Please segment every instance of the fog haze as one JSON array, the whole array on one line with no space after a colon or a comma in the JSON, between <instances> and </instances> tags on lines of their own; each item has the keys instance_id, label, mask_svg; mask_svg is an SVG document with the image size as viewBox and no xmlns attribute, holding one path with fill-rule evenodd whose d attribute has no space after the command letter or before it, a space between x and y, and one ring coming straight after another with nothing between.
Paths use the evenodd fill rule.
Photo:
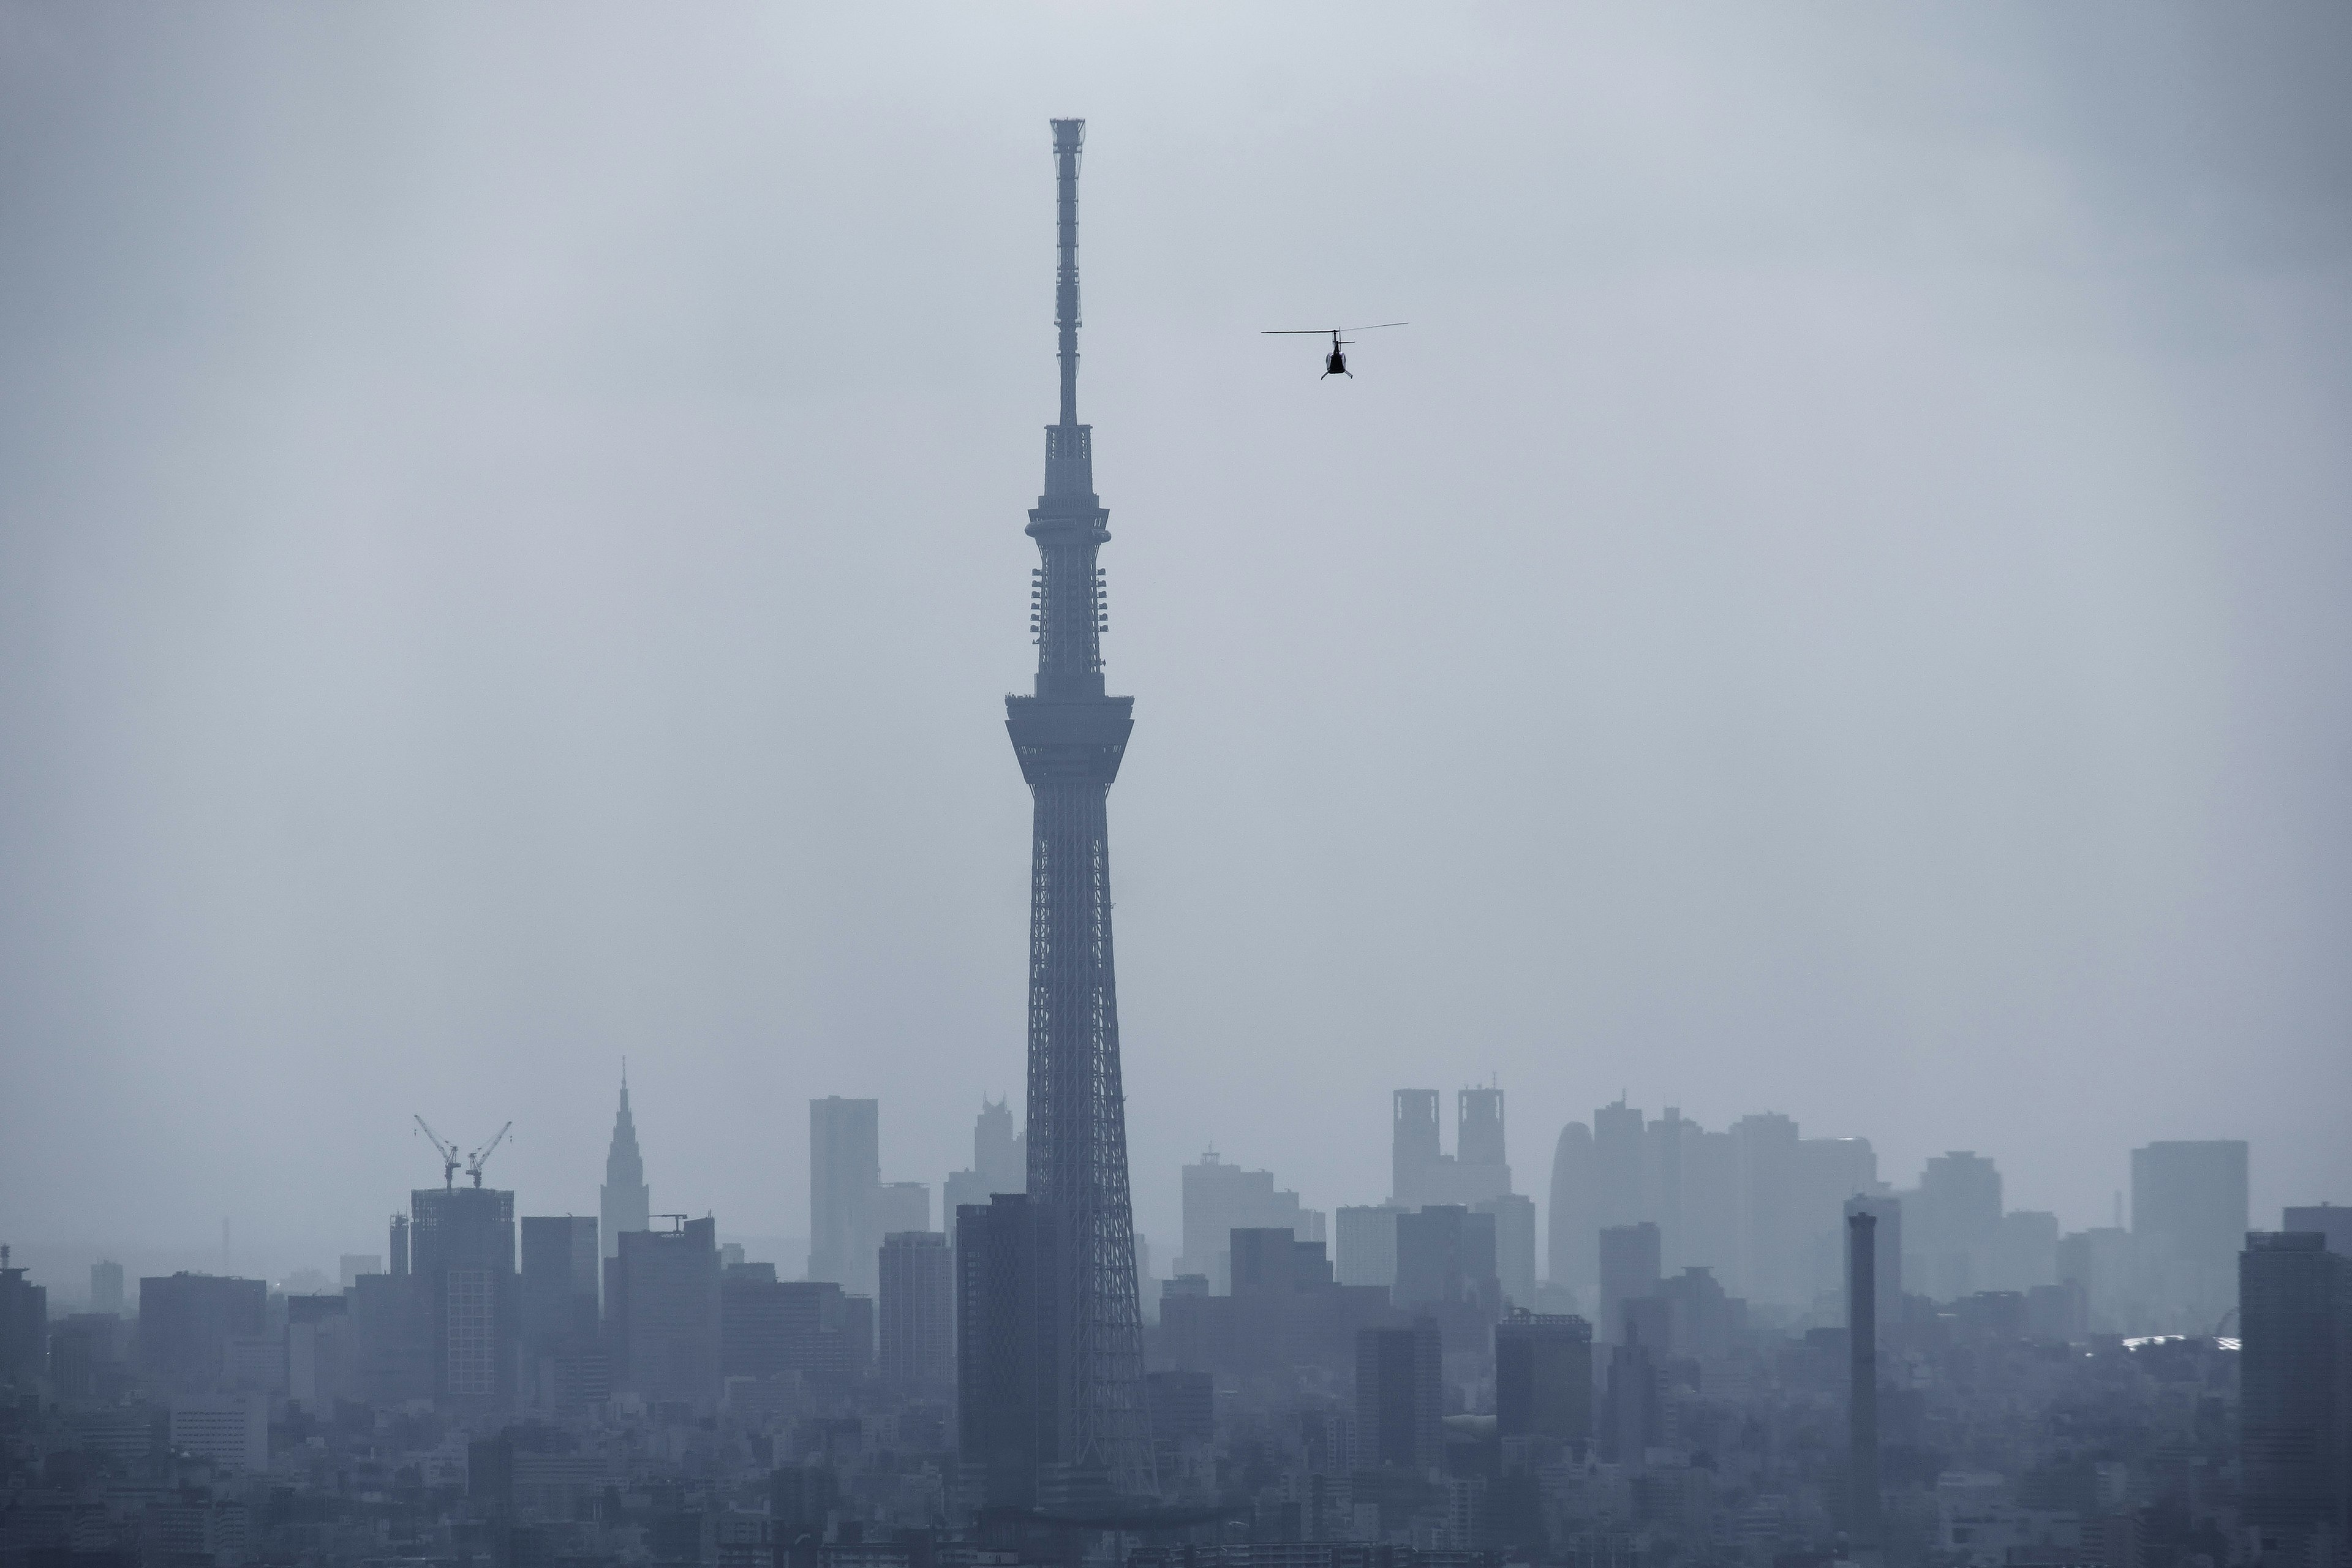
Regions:
<instances>
[{"instance_id":1,"label":"fog haze","mask_svg":"<svg viewBox=\"0 0 2352 1568\"><path fill-rule=\"evenodd\" d=\"M1025 522L1054 408L1050 115L1086 116L1082 409L1110 514L1108 677L1138 720L1111 807L1125 1071L1139 1228L1174 1251L1179 1166L1212 1143L1326 1208L1386 1195L1390 1089L1500 1083L1518 1190L1542 1196L1557 1130L1620 1094L1718 1126L1753 1110L1872 1141L1890 1183L1953 1148L1997 1159L2012 1205L2103 1225L2132 1147L2156 1138L2250 1138L2254 1214L2352 1194L2342 1111L2352 1086L2352 17L2330 6L2008 8L797 7L5 7L0 31L0 1237L215 1248L222 1216L274 1268L382 1248L382 1218L439 1174L413 1112L469 1146L516 1122L491 1171L528 1213L592 1213L625 1055L654 1202L758 1236L805 1235L809 1097L880 1096L885 1178L934 1183L969 1160L972 1112L1023 1086L1029 797L1004 737L1003 694L1027 686ZM1320 383L1315 342L1259 330L1402 318Z\"/></svg>"}]
</instances>

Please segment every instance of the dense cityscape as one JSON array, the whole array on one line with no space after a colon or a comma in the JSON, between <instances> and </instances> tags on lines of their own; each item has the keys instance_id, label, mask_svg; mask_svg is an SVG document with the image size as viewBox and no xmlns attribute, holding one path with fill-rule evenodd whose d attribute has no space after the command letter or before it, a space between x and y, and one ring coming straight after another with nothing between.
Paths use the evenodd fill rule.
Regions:
<instances>
[{"instance_id":1,"label":"dense cityscape","mask_svg":"<svg viewBox=\"0 0 2352 1568\"><path fill-rule=\"evenodd\" d=\"M382 1246L272 1279L188 1271L134 1278L110 1260L67 1280L0 1261L0 1568L632 1564L768 1568L954 1568L1091 1562L1150 1568L1472 1568L1476 1565L1990 1568L2329 1568L2352 1546L2352 1210L2322 1202L2255 1215L2246 1141L2151 1142L2133 1151L2111 1225L2069 1231L2052 1212L2013 1207L1993 1160L1964 1150L1887 1172L1866 1137L1812 1133L1769 1110L1717 1127L1622 1100L1512 1144L1503 1086L1394 1089L1388 1127L1301 1126L1301 1141L1389 1145L1390 1185L1325 1211L1264 1171L1205 1152L1181 1169L1181 1237L1145 1238L1133 1226L1113 969L1106 802L1132 726L1131 700L1105 693L1108 527L1077 405L1079 121L1056 120L1060 403L1031 521L1035 686L1007 701L1006 726L1034 800L1025 1102L980 1105L966 1165L884 1179L881 1100L810 1099L806 1249L760 1257L642 1146L624 1078L597 1199L499 1186L500 1132L466 1151L419 1117L440 1166L393 1206Z\"/></svg>"},{"instance_id":2,"label":"dense cityscape","mask_svg":"<svg viewBox=\"0 0 2352 1568\"><path fill-rule=\"evenodd\" d=\"M1049 1447L1053 1342L1034 1305L1049 1242L1034 1222L1024 1138L1003 1103L980 1109L968 1167L933 1184L882 1179L877 1100L811 1101L809 1248L803 1259L751 1258L708 1217L661 1213L624 1086L595 1215L521 1215L487 1153L445 1146L443 1183L413 1190L377 1254L340 1258L341 1284L91 1268L86 1294L0 1270L8 1563L592 1563L880 1565L1064 1560L1118 1550L1136 1563L1490 1562L1817 1563L1864 1555L1949 1568L2218 1568L2326 1549L2344 1502L2342 1354L2352 1209L2315 1205L2250 1236L2243 1142L2154 1143L2132 1152L2128 1226L2063 1233L2051 1215L2009 1208L1993 1163L1964 1151L1937 1157L1898 1190L1861 1138L1806 1138L1786 1116L1748 1115L1721 1131L1617 1102L1557 1134L1544 1232L1508 1162L1502 1089L1460 1089L1446 1152L1436 1090L1397 1090L1387 1201L1318 1212L1265 1172L1205 1155L1182 1170L1182 1238L1164 1262L1142 1247L1149 1491L1091 1496Z\"/></svg>"}]
</instances>

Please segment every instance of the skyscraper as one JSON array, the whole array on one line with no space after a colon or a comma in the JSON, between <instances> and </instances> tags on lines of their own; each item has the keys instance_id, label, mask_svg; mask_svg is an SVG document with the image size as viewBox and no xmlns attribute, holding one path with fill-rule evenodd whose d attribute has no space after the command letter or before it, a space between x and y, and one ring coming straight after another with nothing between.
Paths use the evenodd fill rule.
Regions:
<instances>
[{"instance_id":1,"label":"skyscraper","mask_svg":"<svg viewBox=\"0 0 2352 1568\"><path fill-rule=\"evenodd\" d=\"M1601 1337L1607 1342L1622 1342L1629 1337L1623 1313L1625 1302L1655 1295L1661 1280L1661 1239L1656 1225L1645 1221L1636 1225L1603 1227L1599 1237L1599 1280L1601 1320Z\"/></svg>"},{"instance_id":2,"label":"skyscraper","mask_svg":"<svg viewBox=\"0 0 2352 1568\"><path fill-rule=\"evenodd\" d=\"M882 1376L892 1384L906 1389L944 1386L953 1375L953 1282L948 1237L940 1232L904 1231L886 1235L879 1254L878 1337Z\"/></svg>"},{"instance_id":3,"label":"skyscraper","mask_svg":"<svg viewBox=\"0 0 2352 1568\"><path fill-rule=\"evenodd\" d=\"M501 1408L514 1400L520 1337L520 1298L516 1266L517 1237L512 1191L451 1187L413 1190L410 1233L413 1286L432 1319L435 1397L452 1406L472 1409Z\"/></svg>"},{"instance_id":4,"label":"skyscraper","mask_svg":"<svg viewBox=\"0 0 2352 1568\"><path fill-rule=\"evenodd\" d=\"M602 1256L608 1259L618 1256L620 1236L624 1233L647 1230L650 1224L649 1194L632 1115L625 1070L621 1085L617 1115L608 1152L605 1179L600 1194L600 1227Z\"/></svg>"},{"instance_id":5,"label":"skyscraper","mask_svg":"<svg viewBox=\"0 0 2352 1568\"><path fill-rule=\"evenodd\" d=\"M1496 1411L1498 1436L1545 1436L1562 1443L1583 1442L1591 1435L1592 1368L1591 1325L1574 1315L1536 1315L1521 1309L1495 1327Z\"/></svg>"},{"instance_id":6,"label":"skyscraper","mask_svg":"<svg viewBox=\"0 0 2352 1568\"><path fill-rule=\"evenodd\" d=\"M2248 1233L2239 1260L2239 1295L2242 1302L2241 1431L2243 1517L2262 1533L2265 1559L2318 1561L2313 1538L2323 1535L2340 1544L2352 1530L2352 1260L2326 1249L2321 1232Z\"/></svg>"},{"instance_id":7,"label":"skyscraper","mask_svg":"<svg viewBox=\"0 0 2352 1568\"><path fill-rule=\"evenodd\" d=\"M1055 1268L1052 1254L1059 1228L1029 1194L994 1194L987 1205L968 1205L958 1210L955 1258L960 1486L973 1505L1030 1506L1037 1500L1039 1471L1063 1446L1055 1426L1062 1407Z\"/></svg>"},{"instance_id":8,"label":"skyscraper","mask_svg":"<svg viewBox=\"0 0 2352 1568\"><path fill-rule=\"evenodd\" d=\"M1367 1468L1395 1468L1423 1476L1435 1470L1442 1456L1442 1338L1436 1321L1423 1316L1409 1328L1363 1328L1357 1332L1355 1438L1359 1466Z\"/></svg>"},{"instance_id":9,"label":"skyscraper","mask_svg":"<svg viewBox=\"0 0 2352 1568\"><path fill-rule=\"evenodd\" d=\"M810 1233L808 1278L870 1289L876 1259L859 1257L868 1211L880 1184L878 1151L878 1100L827 1097L810 1100Z\"/></svg>"},{"instance_id":10,"label":"skyscraper","mask_svg":"<svg viewBox=\"0 0 2352 1568\"><path fill-rule=\"evenodd\" d=\"M674 1229L629 1233L609 1272L609 1315L617 1353L616 1382L649 1400L681 1402L704 1411L715 1405L720 1387L720 1278L713 1218L686 1220Z\"/></svg>"},{"instance_id":11,"label":"skyscraper","mask_svg":"<svg viewBox=\"0 0 2352 1568\"><path fill-rule=\"evenodd\" d=\"M1106 695L1100 640L1107 627L1107 588L1097 553L1111 535L1092 482L1090 427L1077 421L1077 188L1084 121L1053 121L1059 208L1056 310L1060 366L1060 418L1048 429L1045 488L1026 530L1040 550L1031 595L1037 662L1033 695L1007 697L1007 730L1034 798L1028 1064L1028 1193L1042 1202L1056 1230L1052 1291L1060 1318L1054 1450L1041 1458L1062 1468L1075 1489L1099 1482L1124 1490L1143 1490L1151 1480L1116 1004L1106 800L1132 727L1132 699Z\"/></svg>"},{"instance_id":12,"label":"skyscraper","mask_svg":"<svg viewBox=\"0 0 2352 1568\"><path fill-rule=\"evenodd\" d=\"M1556 1142L1550 1179L1550 1201L1548 1219L1547 1277L1555 1283L1573 1289L1591 1283L1597 1278L1598 1196L1596 1163L1591 1131L1581 1121L1564 1124Z\"/></svg>"},{"instance_id":13,"label":"skyscraper","mask_svg":"<svg viewBox=\"0 0 2352 1568\"><path fill-rule=\"evenodd\" d=\"M121 1264L111 1260L102 1260L90 1266L90 1309L93 1312L121 1314L125 1305L124 1293L125 1274Z\"/></svg>"},{"instance_id":14,"label":"skyscraper","mask_svg":"<svg viewBox=\"0 0 2352 1568\"><path fill-rule=\"evenodd\" d=\"M525 1216L520 1220L521 1325L527 1382L537 1384L541 1362L594 1345L598 1332L601 1267L597 1221L591 1216Z\"/></svg>"},{"instance_id":15,"label":"skyscraper","mask_svg":"<svg viewBox=\"0 0 2352 1568\"><path fill-rule=\"evenodd\" d=\"M2132 1232L2137 1262L2159 1327L2209 1334L2235 1304L2235 1255L2249 1228L2248 1145L2241 1140L2158 1142L2131 1152Z\"/></svg>"},{"instance_id":16,"label":"skyscraper","mask_svg":"<svg viewBox=\"0 0 2352 1568\"><path fill-rule=\"evenodd\" d=\"M1024 1191L1026 1179L1024 1139L1014 1133L1009 1107L1004 1101L984 1101L975 1122L972 1167L949 1174L942 1195L942 1223L951 1236L957 1210L964 1205L985 1205L993 1193Z\"/></svg>"},{"instance_id":17,"label":"skyscraper","mask_svg":"<svg viewBox=\"0 0 2352 1568\"><path fill-rule=\"evenodd\" d=\"M1391 1131L1392 1173L1391 1204L1411 1210L1435 1200L1432 1188L1433 1176L1442 1159L1438 1112L1440 1095L1436 1089L1402 1089L1392 1091Z\"/></svg>"},{"instance_id":18,"label":"skyscraper","mask_svg":"<svg viewBox=\"0 0 2352 1568\"><path fill-rule=\"evenodd\" d=\"M1236 1228L1286 1228L1304 1241L1325 1238L1324 1217L1318 1211L1304 1210L1296 1191L1276 1189L1274 1173L1223 1162L1212 1151L1181 1171L1182 1254L1173 1262L1174 1274L1202 1274L1211 1279L1213 1290L1223 1295L1230 1289L1230 1270L1225 1260L1228 1236Z\"/></svg>"}]
</instances>

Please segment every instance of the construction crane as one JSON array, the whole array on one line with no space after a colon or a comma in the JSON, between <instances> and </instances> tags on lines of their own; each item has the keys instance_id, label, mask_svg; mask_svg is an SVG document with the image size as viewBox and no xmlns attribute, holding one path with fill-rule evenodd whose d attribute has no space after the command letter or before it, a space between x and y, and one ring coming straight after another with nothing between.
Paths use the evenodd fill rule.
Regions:
<instances>
[{"instance_id":1,"label":"construction crane","mask_svg":"<svg viewBox=\"0 0 2352 1568\"><path fill-rule=\"evenodd\" d=\"M488 1142L467 1157L467 1167L473 1187L479 1189L482 1184L482 1166L493 1151L502 1143L513 1125L509 1120Z\"/></svg>"},{"instance_id":2,"label":"construction crane","mask_svg":"<svg viewBox=\"0 0 2352 1568\"><path fill-rule=\"evenodd\" d=\"M445 1169L445 1189L454 1187L454 1175L461 1163L461 1157L455 1144L445 1140L427 1124L419 1114L414 1118L416 1124L433 1144L442 1158Z\"/></svg>"}]
</instances>

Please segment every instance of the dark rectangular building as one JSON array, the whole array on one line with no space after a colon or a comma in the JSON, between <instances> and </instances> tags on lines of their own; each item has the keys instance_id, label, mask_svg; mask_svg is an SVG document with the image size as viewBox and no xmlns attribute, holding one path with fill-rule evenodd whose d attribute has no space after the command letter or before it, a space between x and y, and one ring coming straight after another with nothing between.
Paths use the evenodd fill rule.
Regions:
<instances>
[{"instance_id":1,"label":"dark rectangular building","mask_svg":"<svg viewBox=\"0 0 2352 1568\"><path fill-rule=\"evenodd\" d=\"M622 1233L618 1254L610 1261L606 1296L610 1310L615 1384L653 1403L685 1403L700 1411L715 1407L720 1392L721 1283L713 1218L686 1220L675 1229Z\"/></svg>"},{"instance_id":2,"label":"dark rectangular building","mask_svg":"<svg viewBox=\"0 0 2352 1568\"><path fill-rule=\"evenodd\" d=\"M1024 1194L992 1194L989 1205L962 1206L957 1214L957 1348L960 1463L964 1492L973 1505L1033 1506L1036 1500L1038 1468L1058 1453L1060 1332L1052 1289L1055 1254L1050 1205Z\"/></svg>"},{"instance_id":3,"label":"dark rectangular building","mask_svg":"<svg viewBox=\"0 0 2352 1568\"><path fill-rule=\"evenodd\" d=\"M954 1286L952 1255L943 1232L894 1232L886 1237L879 1256L878 1320L881 1376L901 1389L947 1385L952 1382L954 1367Z\"/></svg>"},{"instance_id":4,"label":"dark rectangular building","mask_svg":"<svg viewBox=\"0 0 2352 1568\"><path fill-rule=\"evenodd\" d=\"M1538 1314L1517 1310L1495 1329L1496 1429L1498 1437L1543 1436L1566 1444L1582 1444L1591 1436L1592 1396L1591 1324L1573 1314Z\"/></svg>"},{"instance_id":5,"label":"dark rectangular building","mask_svg":"<svg viewBox=\"0 0 2352 1568\"><path fill-rule=\"evenodd\" d=\"M266 1331L266 1281L180 1272L168 1277L144 1277L140 1283L138 1338L140 1369L150 1389L163 1396L196 1396L215 1391L225 1381L226 1350L231 1340L260 1337Z\"/></svg>"},{"instance_id":6,"label":"dark rectangular building","mask_svg":"<svg viewBox=\"0 0 2352 1568\"><path fill-rule=\"evenodd\" d=\"M2352 1259L2327 1249L2319 1232L2248 1233L2239 1261L2242 1353L2240 1362L2242 1509L2244 1521L2261 1531L2266 1559L2274 1551L2291 1559L2309 1554L2317 1537L2343 1543L2352 1521Z\"/></svg>"},{"instance_id":7,"label":"dark rectangular building","mask_svg":"<svg viewBox=\"0 0 2352 1568\"><path fill-rule=\"evenodd\" d=\"M1355 1401L1358 1463L1362 1468L1393 1468L1422 1476L1436 1471L1442 1457L1443 1409L1442 1337L1435 1319L1424 1316L1407 1328L1367 1328L1358 1332Z\"/></svg>"}]
</instances>

